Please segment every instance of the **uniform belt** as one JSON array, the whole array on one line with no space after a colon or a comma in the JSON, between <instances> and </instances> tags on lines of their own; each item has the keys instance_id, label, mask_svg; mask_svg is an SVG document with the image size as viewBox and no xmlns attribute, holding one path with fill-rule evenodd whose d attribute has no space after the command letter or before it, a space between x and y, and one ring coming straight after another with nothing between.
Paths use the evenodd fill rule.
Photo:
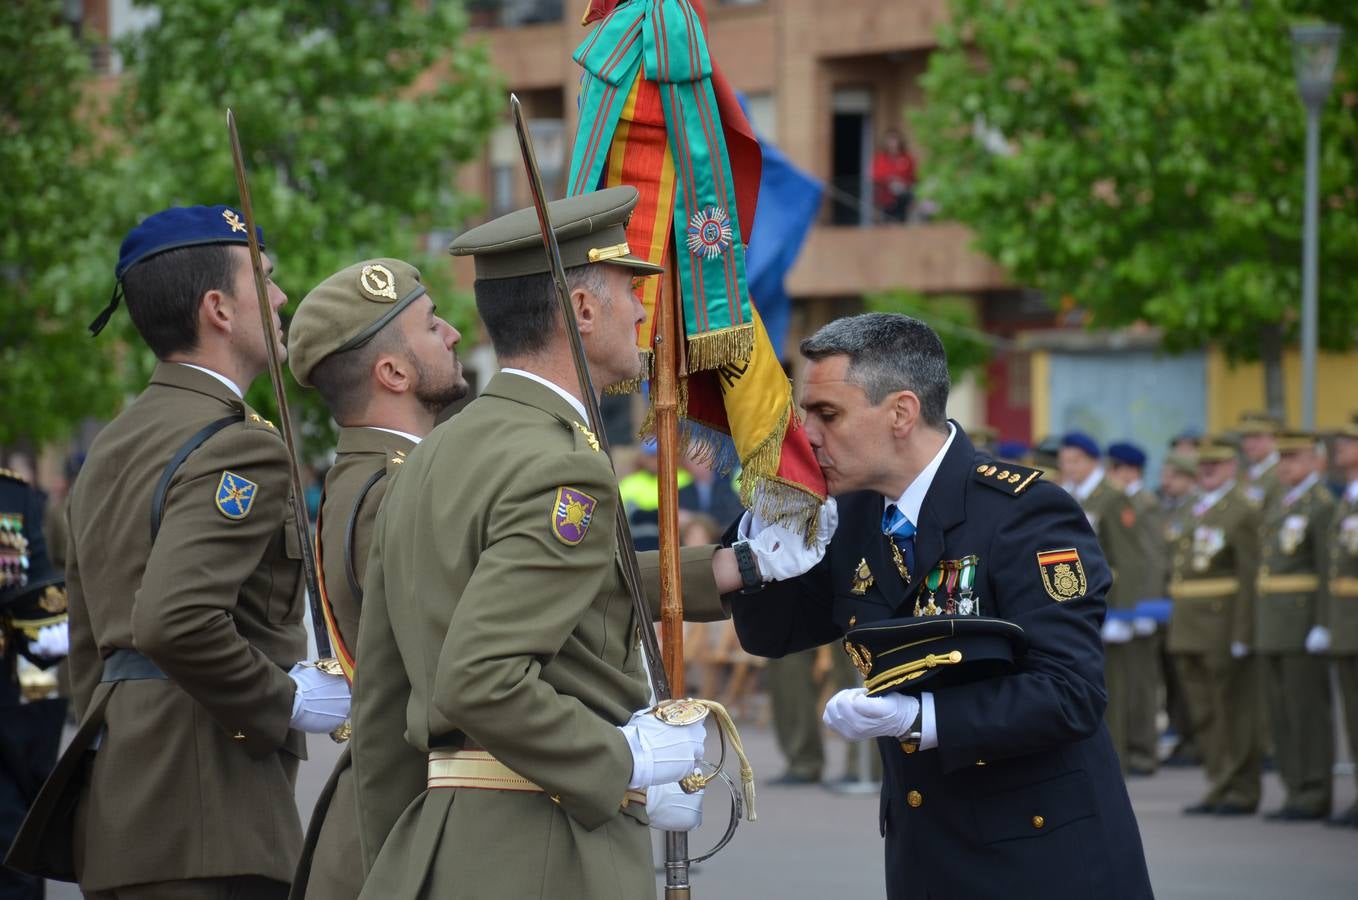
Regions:
<instances>
[{"instance_id":1,"label":"uniform belt","mask_svg":"<svg viewBox=\"0 0 1358 900\"><path fill-rule=\"evenodd\" d=\"M545 793L543 788L518 774L493 757L489 752L479 749L431 750L428 759L428 788L453 788ZM646 804L646 791L628 789L625 794L621 805L625 807L630 803ZM559 802L559 798L552 797L553 802Z\"/></svg>"},{"instance_id":2,"label":"uniform belt","mask_svg":"<svg viewBox=\"0 0 1358 900\"><path fill-rule=\"evenodd\" d=\"M1313 592L1319 590L1319 578L1316 574L1302 573L1293 574L1272 574L1259 576L1259 589L1261 593L1276 594L1283 594Z\"/></svg>"},{"instance_id":3,"label":"uniform belt","mask_svg":"<svg viewBox=\"0 0 1358 900\"><path fill-rule=\"evenodd\" d=\"M167 677L154 663L137 651L123 648L114 650L104 661L100 682L114 682L157 679L166 681Z\"/></svg>"},{"instance_id":4,"label":"uniform belt","mask_svg":"<svg viewBox=\"0 0 1358 900\"><path fill-rule=\"evenodd\" d=\"M1352 576L1338 576L1329 579L1329 589L1332 596L1347 597L1358 597L1358 577Z\"/></svg>"},{"instance_id":5,"label":"uniform belt","mask_svg":"<svg viewBox=\"0 0 1358 900\"><path fill-rule=\"evenodd\" d=\"M1212 598L1230 596L1239 592L1240 586L1239 579L1232 577L1217 577L1171 582L1169 589L1170 597L1175 600L1186 599Z\"/></svg>"}]
</instances>

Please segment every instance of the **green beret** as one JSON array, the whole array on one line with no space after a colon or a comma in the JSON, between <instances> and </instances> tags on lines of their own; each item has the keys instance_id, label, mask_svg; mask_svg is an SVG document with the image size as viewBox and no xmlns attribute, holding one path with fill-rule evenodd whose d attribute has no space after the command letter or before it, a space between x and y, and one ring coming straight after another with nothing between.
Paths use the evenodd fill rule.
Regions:
<instances>
[{"instance_id":1,"label":"green beret","mask_svg":"<svg viewBox=\"0 0 1358 900\"><path fill-rule=\"evenodd\" d=\"M297 383L310 387L310 375L315 366L332 354L352 350L365 344L415 300L426 293L419 270L405 261L389 258L379 258L356 263L327 278L304 297L292 319L288 336L288 362Z\"/></svg>"},{"instance_id":2,"label":"green beret","mask_svg":"<svg viewBox=\"0 0 1358 900\"><path fill-rule=\"evenodd\" d=\"M642 274L660 274L664 269L632 255L625 229L639 196L635 187L623 185L554 201L548 204L549 215L558 243L563 267L567 269L591 263L607 263L631 268ZM477 280L503 279L550 272L536 209L530 207L507 214L463 233L450 245L449 252L455 256L474 256Z\"/></svg>"}]
</instances>

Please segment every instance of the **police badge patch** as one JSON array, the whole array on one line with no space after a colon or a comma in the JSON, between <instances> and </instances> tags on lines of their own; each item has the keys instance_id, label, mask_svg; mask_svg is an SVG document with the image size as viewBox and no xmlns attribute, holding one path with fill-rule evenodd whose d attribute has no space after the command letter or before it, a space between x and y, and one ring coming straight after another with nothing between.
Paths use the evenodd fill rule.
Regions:
<instances>
[{"instance_id":1,"label":"police badge patch","mask_svg":"<svg viewBox=\"0 0 1358 900\"><path fill-rule=\"evenodd\" d=\"M258 484L230 471L224 471L218 485L215 498L215 505L223 515L232 520L242 520L248 515L257 494Z\"/></svg>"},{"instance_id":2,"label":"police badge patch","mask_svg":"<svg viewBox=\"0 0 1358 900\"><path fill-rule=\"evenodd\" d=\"M1037 559L1044 587L1049 595L1059 603L1083 595L1087 585L1086 578L1078 552L1074 547L1061 550L1046 551L1037 553Z\"/></svg>"},{"instance_id":3,"label":"police badge patch","mask_svg":"<svg viewBox=\"0 0 1358 900\"><path fill-rule=\"evenodd\" d=\"M557 491L553 508L552 521L552 532L557 539L569 546L578 545L586 536L597 502L595 498L581 491L566 487L560 487Z\"/></svg>"}]
</instances>

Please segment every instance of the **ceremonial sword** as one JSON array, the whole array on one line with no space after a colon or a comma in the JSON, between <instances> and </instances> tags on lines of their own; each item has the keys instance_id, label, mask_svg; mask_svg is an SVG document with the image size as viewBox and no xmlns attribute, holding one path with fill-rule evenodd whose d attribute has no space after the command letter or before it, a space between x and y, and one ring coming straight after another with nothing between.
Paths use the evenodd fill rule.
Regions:
<instances>
[{"instance_id":1,"label":"ceremonial sword","mask_svg":"<svg viewBox=\"0 0 1358 900\"><path fill-rule=\"evenodd\" d=\"M343 671L333 653L324 613L320 605L320 593L314 546L310 531L292 423L279 356L277 352L273 313L268 301L267 286L252 208L251 197L240 143L232 110L228 108L226 114L232 156L242 215L245 223L260 317L267 350L268 368L280 419L281 433L287 449L291 490L290 501L301 548L303 576L312 616L312 627L318 653L315 667L330 675L342 675ZM331 734L338 741L344 725Z\"/></svg>"}]
</instances>

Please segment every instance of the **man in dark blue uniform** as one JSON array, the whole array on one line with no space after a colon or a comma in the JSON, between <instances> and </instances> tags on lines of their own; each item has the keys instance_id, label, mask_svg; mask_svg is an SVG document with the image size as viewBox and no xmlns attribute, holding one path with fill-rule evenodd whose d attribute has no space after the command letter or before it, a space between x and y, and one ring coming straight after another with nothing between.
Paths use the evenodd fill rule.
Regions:
<instances>
[{"instance_id":1,"label":"man in dark blue uniform","mask_svg":"<svg viewBox=\"0 0 1358 900\"><path fill-rule=\"evenodd\" d=\"M62 574L52 570L43 532L44 496L16 472L0 468L0 668L0 809L0 852L8 848L38 791L55 763L65 718L66 699L26 694L18 673L20 655L46 670L67 652L66 596ZM0 865L0 900L39 900L45 895L42 880Z\"/></svg>"},{"instance_id":2,"label":"man in dark blue uniform","mask_svg":"<svg viewBox=\"0 0 1358 900\"><path fill-rule=\"evenodd\" d=\"M805 427L839 508L839 524L823 560L804 576L731 596L740 641L749 652L774 658L841 638L849 628L888 619L936 614L989 616L1019 624L1027 636L1028 652L1009 673L918 693L866 696L861 688L838 693L826 707L825 722L849 741L877 737L885 771L879 824L886 841L887 894L891 899L1144 898L1152 896L1139 834L1103 717L1106 701L1100 633L1111 576L1086 518L1074 499L1035 470L979 455L961 429L945 415L949 381L943 344L927 324L897 314L871 314L833 321L803 343ZM737 525L736 538L753 537L763 524L748 514Z\"/></svg>"}]
</instances>

